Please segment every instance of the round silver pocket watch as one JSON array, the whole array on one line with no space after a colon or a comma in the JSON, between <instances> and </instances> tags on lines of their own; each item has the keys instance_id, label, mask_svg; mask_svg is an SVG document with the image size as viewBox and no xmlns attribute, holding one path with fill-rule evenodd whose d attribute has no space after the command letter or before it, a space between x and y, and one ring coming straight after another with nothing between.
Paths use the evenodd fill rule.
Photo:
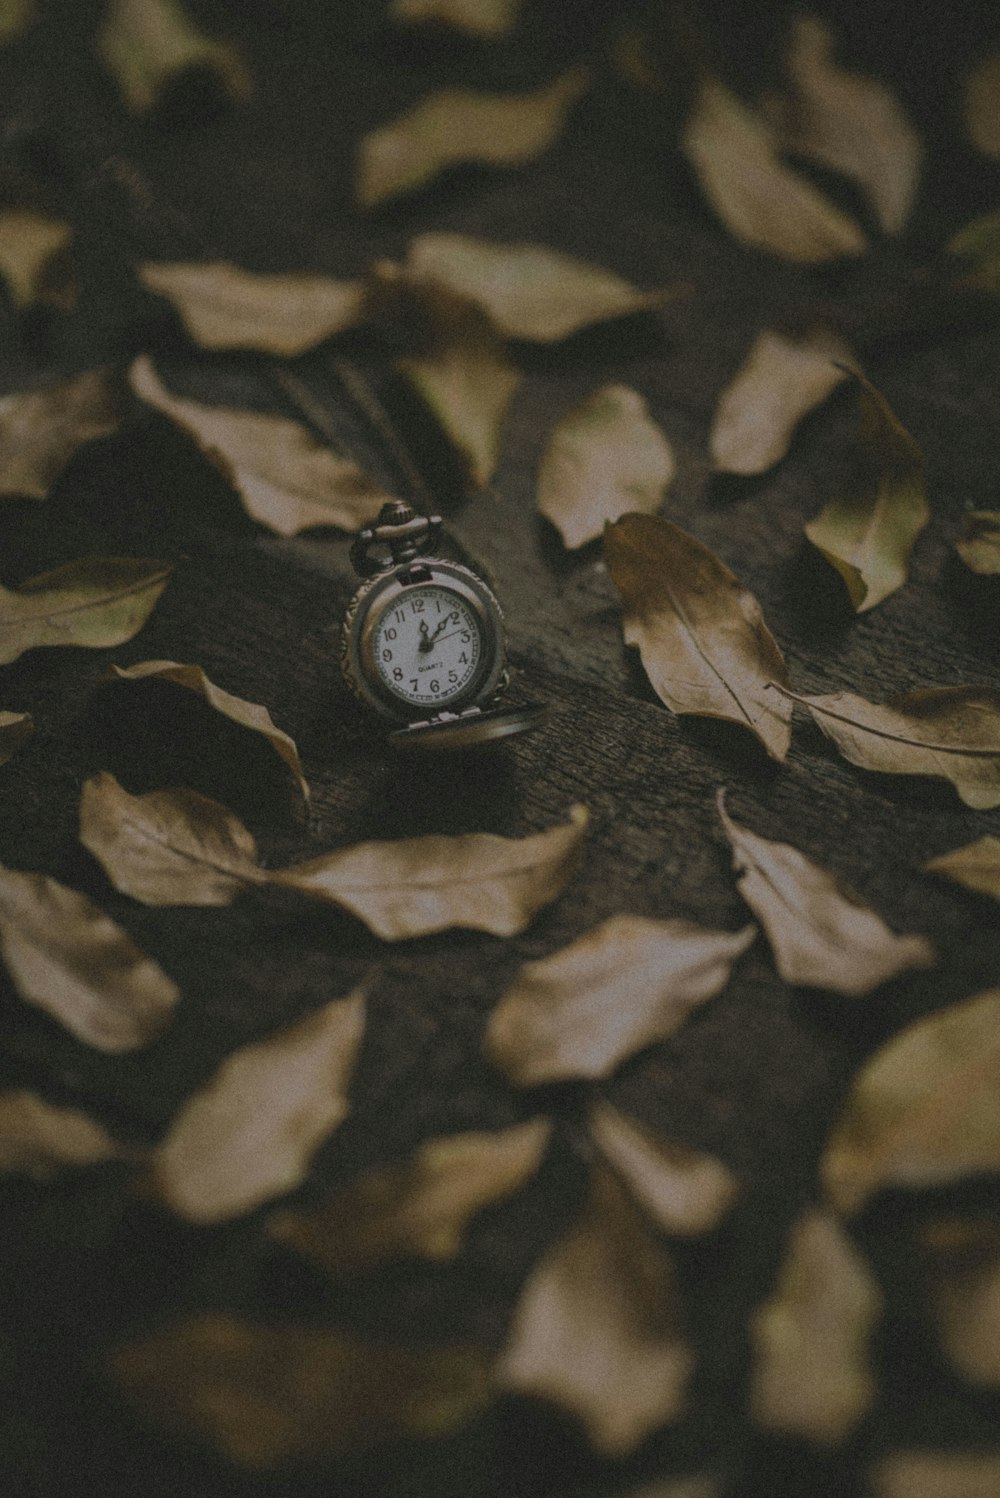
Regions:
<instances>
[{"instance_id":1,"label":"round silver pocket watch","mask_svg":"<svg viewBox=\"0 0 1000 1498\"><path fill-rule=\"evenodd\" d=\"M470 747L531 729L541 721L545 710L535 704L503 705L500 700L508 684L503 616L493 592L475 572L460 563L435 555L442 524L440 517L421 515L403 500L385 504L378 517L359 532L351 548L351 563L364 580L348 605L341 630L340 657L344 677L357 698L394 727L389 738L396 748L444 749Z\"/></svg>"}]
</instances>

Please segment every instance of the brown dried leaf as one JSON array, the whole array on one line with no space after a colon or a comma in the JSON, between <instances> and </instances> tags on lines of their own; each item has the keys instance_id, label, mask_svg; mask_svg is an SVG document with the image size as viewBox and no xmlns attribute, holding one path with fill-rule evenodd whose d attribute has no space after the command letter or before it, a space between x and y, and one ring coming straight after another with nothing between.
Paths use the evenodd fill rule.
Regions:
<instances>
[{"instance_id":1,"label":"brown dried leaf","mask_svg":"<svg viewBox=\"0 0 1000 1498\"><path fill-rule=\"evenodd\" d=\"M75 1036L101 1051L116 1053L131 1050L148 1043L170 1019L180 991L156 963L139 951L125 932L84 896L42 875L0 869L0 953L20 996L61 1021Z\"/></svg>"},{"instance_id":2,"label":"brown dried leaf","mask_svg":"<svg viewBox=\"0 0 1000 1498\"><path fill-rule=\"evenodd\" d=\"M606 1077L628 1056L676 1032L695 1007L720 991L728 979L733 962L753 941L753 926L736 933L709 930L682 919L659 921L621 914L606 921L570 945L541 960L524 964L490 1017L485 1046L491 1061L516 1085L527 1086L569 1078Z\"/></svg>"},{"instance_id":3,"label":"brown dried leaf","mask_svg":"<svg viewBox=\"0 0 1000 1498\"><path fill-rule=\"evenodd\" d=\"M969 75L964 85L964 116L970 139L980 152L994 158L1000 158L1000 51L995 51L980 62Z\"/></svg>"},{"instance_id":4,"label":"brown dried leaf","mask_svg":"<svg viewBox=\"0 0 1000 1498\"><path fill-rule=\"evenodd\" d=\"M551 1135L551 1123L542 1118L500 1132L460 1134L427 1142L408 1161L371 1170L312 1210L291 1210L275 1215L267 1225L270 1233L337 1278L364 1272L386 1261L417 1255L436 1261L450 1260L460 1253L469 1223L485 1207L502 1200L519 1190L537 1170Z\"/></svg>"},{"instance_id":5,"label":"brown dried leaf","mask_svg":"<svg viewBox=\"0 0 1000 1498\"><path fill-rule=\"evenodd\" d=\"M83 1167L128 1155L127 1151L113 1140L97 1122L78 1110L55 1107L33 1093L23 1090L0 1092L0 1175L25 1175L40 1181L50 1180L66 1169Z\"/></svg>"},{"instance_id":6,"label":"brown dried leaf","mask_svg":"<svg viewBox=\"0 0 1000 1498\"><path fill-rule=\"evenodd\" d=\"M669 443L659 427L650 419L643 396L623 385L608 385L592 393L568 412L553 429L541 461L538 479L538 509L560 530L566 547L576 548L600 535L606 522L617 520L627 512L655 513L674 474L675 464Z\"/></svg>"},{"instance_id":7,"label":"brown dried leaf","mask_svg":"<svg viewBox=\"0 0 1000 1498\"><path fill-rule=\"evenodd\" d=\"M827 1148L823 1164L823 1177L830 1200L839 1212L855 1213L874 1192L884 1187L922 1188L1000 1169L1000 989L992 989L912 1023L879 1049L861 1069Z\"/></svg>"},{"instance_id":8,"label":"brown dried leaf","mask_svg":"<svg viewBox=\"0 0 1000 1498\"><path fill-rule=\"evenodd\" d=\"M941 875L962 885L968 889L1000 900L1000 838L987 835L929 861L923 865L925 871Z\"/></svg>"},{"instance_id":9,"label":"brown dried leaf","mask_svg":"<svg viewBox=\"0 0 1000 1498\"><path fill-rule=\"evenodd\" d=\"M858 253L865 248L865 238L857 223L834 206L817 189L780 159L777 139L768 124L716 79L707 76L700 86L694 109L683 132L682 145L716 214L736 238L797 263L816 263L838 256Z\"/></svg>"},{"instance_id":10,"label":"brown dried leaf","mask_svg":"<svg viewBox=\"0 0 1000 1498\"><path fill-rule=\"evenodd\" d=\"M627 644L638 646L644 668L656 693L673 712L721 718L749 727L774 759L784 760L791 739L791 706L780 693L768 690L770 682L788 686L787 671L778 646L765 625L759 604L722 562L700 542L664 519L636 514L626 516L606 528L604 545L609 571L625 605L624 636Z\"/></svg>"},{"instance_id":11,"label":"brown dried leaf","mask_svg":"<svg viewBox=\"0 0 1000 1498\"><path fill-rule=\"evenodd\" d=\"M1000 575L1000 511L975 511L965 514L965 537L956 542L956 550L963 561L973 572L983 575Z\"/></svg>"},{"instance_id":12,"label":"brown dried leaf","mask_svg":"<svg viewBox=\"0 0 1000 1498\"><path fill-rule=\"evenodd\" d=\"M34 724L30 713L0 711L0 765L5 764L34 732Z\"/></svg>"},{"instance_id":13,"label":"brown dried leaf","mask_svg":"<svg viewBox=\"0 0 1000 1498\"><path fill-rule=\"evenodd\" d=\"M265 414L207 406L172 394L160 382L149 357L136 358L129 372L130 384L138 396L177 424L234 486L251 517L282 535L292 535L309 526L328 525L352 531L370 519L389 498L351 459L337 456L298 422Z\"/></svg>"},{"instance_id":14,"label":"brown dried leaf","mask_svg":"<svg viewBox=\"0 0 1000 1498\"><path fill-rule=\"evenodd\" d=\"M315 1151L349 1113L348 1092L365 1025L365 995L358 989L263 1040L232 1052L209 1081L184 1104L151 1161L152 1188L175 1213L194 1223L217 1222L248 1211L275 1196L292 1190L305 1176Z\"/></svg>"},{"instance_id":15,"label":"brown dried leaf","mask_svg":"<svg viewBox=\"0 0 1000 1498\"><path fill-rule=\"evenodd\" d=\"M166 661L146 661L127 668L111 667L118 680L133 681L152 678L172 682L198 694L214 709L236 723L263 736L289 768L306 802L310 800L310 789L304 777L297 747L293 739L276 726L266 708L231 694L215 685L199 666Z\"/></svg>"},{"instance_id":16,"label":"brown dried leaf","mask_svg":"<svg viewBox=\"0 0 1000 1498\"><path fill-rule=\"evenodd\" d=\"M452 88L433 93L405 113L365 137L361 144L357 175L357 194L363 207L371 207L399 193L415 189L446 168L461 162L481 162L494 165L517 165L535 158L548 148L562 132L568 114L589 83L589 70L581 66L571 69L551 84L528 94L494 94Z\"/></svg>"},{"instance_id":17,"label":"brown dried leaf","mask_svg":"<svg viewBox=\"0 0 1000 1498\"><path fill-rule=\"evenodd\" d=\"M497 1375L501 1387L551 1400L582 1420L594 1446L609 1456L621 1456L634 1449L651 1430L682 1415L693 1359L681 1332L679 1297L672 1264L643 1214L609 1168L599 1164L592 1168L588 1199L579 1221L542 1258L523 1289Z\"/></svg>"},{"instance_id":18,"label":"brown dried leaf","mask_svg":"<svg viewBox=\"0 0 1000 1498\"><path fill-rule=\"evenodd\" d=\"M868 470L849 491L829 501L816 518L804 526L807 537L843 578L855 610L862 613L882 601L906 581L910 553L919 534L929 521L930 513L925 494L922 451L875 388L860 372L852 371L858 385L861 416L861 440Z\"/></svg>"},{"instance_id":19,"label":"brown dried leaf","mask_svg":"<svg viewBox=\"0 0 1000 1498\"><path fill-rule=\"evenodd\" d=\"M13 40L30 26L34 20L35 6L34 0L3 0L0 4L0 46Z\"/></svg>"},{"instance_id":20,"label":"brown dried leaf","mask_svg":"<svg viewBox=\"0 0 1000 1498\"><path fill-rule=\"evenodd\" d=\"M223 1313L208 1313L158 1328L144 1339L116 1348L111 1362L111 1374L130 1402L156 1423L184 1437L200 1437L242 1467L261 1469L304 1460L335 1457L404 1435L427 1437L443 1435L467 1422L490 1398L487 1359L476 1349L452 1346L416 1347L353 1339L328 1330L276 1324L257 1325Z\"/></svg>"},{"instance_id":21,"label":"brown dried leaf","mask_svg":"<svg viewBox=\"0 0 1000 1498\"><path fill-rule=\"evenodd\" d=\"M285 357L295 357L356 323L361 318L365 297L364 284L358 280L338 281L324 275L303 273L256 274L227 261L204 263L148 263L139 267L139 279L150 290L168 298L177 309L191 338L205 349L253 349Z\"/></svg>"},{"instance_id":22,"label":"brown dried leaf","mask_svg":"<svg viewBox=\"0 0 1000 1498\"><path fill-rule=\"evenodd\" d=\"M96 41L100 57L117 81L128 108L135 113L146 113L155 107L168 84L192 69L209 70L229 95L240 101L250 97L253 86L246 63L240 52L229 43L208 36L195 25L180 0L109 0L104 23Z\"/></svg>"},{"instance_id":23,"label":"brown dried leaf","mask_svg":"<svg viewBox=\"0 0 1000 1498\"><path fill-rule=\"evenodd\" d=\"M946 1358L962 1377L975 1384L991 1388L1000 1388L1000 1226L991 1221L947 1221L930 1224L922 1233L922 1246L926 1254L930 1305Z\"/></svg>"},{"instance_id":24,"label":"brown dried leaf","mask_svg":"<svg viewBox=\"0 0 1000 1498\"><path fill-rule=\"evenodd\" d=\"M933 776L951 781L965 805L981 810L1000 805L1000 690L983 686L930 687L891 697L880 705L852 693L794 697L808 708L817 724L850 763L879 773Z\"/></svg>"},{"instance_id":25,"label":"brown dried leaf","mask_svg":"<svg viewBox=\"0 0 1000 1498\"><path fill-rule=\"evenodd\" d=\"M0 397L0 493L11 493L43 499L70 459L84 443L113 432L119 424L119 411L107 369L93 369L55 386Z\"/></svg>"},{"instance_id":26,"label":"brown dried leaf","mask_svg":"<svg viewBox=\"0 0 1000 1498\"><path fill-rule=\"evenodd\" d=\"M906 224L917 192L923 154L920 140L893 91L880 81L842 69L833 61L834 35L823 21L816 15L795 16L787 65L794 91L769 99L767 112L785 151L820 163L857 182L867 197L879 223L886 234L898 234Z\"/></svg>"},{"instance_id":27,"label":"brown dried leaf","mask_svg":"<svg viewBox=\"0 0 1000 1498\"><path fill-rule=\"evenodd\" d=\"M477 36L494 38L508 34L515 27L523 0L391 0L389 15L396 21L406 23L438 21Z\"/></svg>"},{"instance_id":28,"label":"brown dried leaf","mask_svg":"<svg viewBox=\"0 0 1000 1498\"><path fill-rule=\"evenodd\" d=\"M126 643L141 629L167 583L172 567L160 561L112 557L86 557L33 577L14 590L0 589L0 665L12 662L29 649L47 646L102 648Z\"/></svg>"},{"instance_id":29,"label":"brown dried leaf","mask_svg":"<svg viewBox=\"0 0 1000 1498\"><path fill-rule=\"evenodd\" d=\"M852 363L851 351L841 338L827 329L818 329L798 341L768 330L759 334L742 366L720 396L710 435L710 451L714 466L719 471L746 475L766 472L786 455L797 423L810 411L821 404L848 372L833 361Z\"/></svg>"},{"instance_id":30,"label":"brown dried leaf","mask_svg":"<svg viewBox=\"0 0 1000 1498\"><path fill-rule=\"evenodd\" d=\"M1000 1488L1000 1455L993 1451L968 1452L921 1450L897 1452L880 1460L871 1472L872 1498L994 1498Z\"/></svg>"},{"instance_id":31,"label":"brown dried leaf","mask_svg":"<svg viewBox=\"0 0 1000 1498\"><path fill-rule=\"evenodd\" d=\"M18 308L25 308L38 300L68 311L76 295L68 257L69 246L73 236L72 225L25 207L12 207L0 210L0 271L6 280L13 301Z\"/></svg>"},{"instance_id":32,"label":"brown dried leaf","mask_svg":"<svg viewBox=\"0 0 1000 1498\"><path fill-rule=\"evenodd\" d=\"M592 1106L589 1122L590 1137L600 1153L659 1228L666 1232L685 1236L706 1233L715 1228L735 1201L739 1188L733 1173L714 1157L660 1137L633 1119L625 1116L604 1100Z\"/></svg>"},{"instance_id":33,"label":"brown dried leaf","mask_svg":"<svg viewBox=\"0 0 1000 1498\"><path fill-rule=\"evenodd\" d=\"M875 1387L870 1354L870 1338L883 1309L877 1284L866 1262L831 1212L813 1208L792 1229L787 1254L772 1295L753 1317L752 1336L756 1353L750 1395L754 1419L764 1427L829 1445L843 1441L873 1403Z\"/></svg>"},{"instance_id":34,"label":"brown dried leaf","mask_svg":"<svg viewBox=\"0 0 1000 1498\"><path fill-rule=\"evenodd\" d=\"M790 983L816 987L860 998L901 972L933 965L936 953L924 936L896 936L873 909L835 875L816 864L789 844L772 841L752 833L728 817L719 791L717 808L732 849L739 890L766 930L780 975Z\"/></svg>"}]
</instances>

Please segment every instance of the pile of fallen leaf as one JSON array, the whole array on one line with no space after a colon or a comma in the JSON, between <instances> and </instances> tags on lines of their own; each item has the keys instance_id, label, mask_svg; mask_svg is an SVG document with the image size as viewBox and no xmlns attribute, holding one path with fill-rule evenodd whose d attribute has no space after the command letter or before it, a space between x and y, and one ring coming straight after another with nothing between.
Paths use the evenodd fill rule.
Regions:
<instances>
[{"instance_id":1,"label":"pile of fallen leaf","mask_svg":"<svg viewBox=\"0 0 1000 1498\"><path fill-rule=\"evenodd\" d=\"M827 867L733 819L720 786L717 813L751 922L734 931L621 911L567 944L515 965L483 1029L482 1061L517 1100L524 1122L439 1136L320 1195L292 1196L358 1102L354 1082L381 956L358 987L235 1049L176 1109L162 1138L139 1142L40 1082L0 1091L0 1172L63 1189L74 1173L110 1169L122 1206L210 1231L255 1212L262 1240L336 1295L400 1263L459 1261L473 1223L525 1191L557 1149L573 1156L582 1189L523 1280L503 1338L434 1340L231 1310L173 1310L106 1350L98 1381L146 1422L255 1470L330 1461L400 1437L446 1438L513 1393L562 1409L601 1457L624 1460L688 1412L698 1377L697 1313L687 1249L718 1242L743 1186L723 1160L658 1133L611 1101L607 1086L636 1055L669 1040L729 986L734 968L758 939L785 984L854 1004L940 958L922 932L899 933ZM533 355L613 320L647 320L696 293L683 283L646 288L540 243L502 243L444 228L412 235L398 260L374 255L362 274L262 273L209 254L136 258L135 294L161 299L167 352L246 357L284 414L211 403L174 389L155 334L126 360L54 376L40 357L29 383L0 397L0 495L44 501L91 445L140 427L151 407L214 466L253 522L280 536L368 522L391 489L329 436L294 362L326 345L381 349L453 447L470 493L490 486L511 409ZM152 557L85 554L0 591L0 664L48 649L108 651L97 690L187 692L274 751L300 805L293 857L267 860L236 810L177 784L133 795L106 769L78 788L79 841L116 892L146 907L222 907L268 895L293 923L320 906L346 912L385 946L458 929L514 938L573 886L586 850L588 810L576 804L530 836L446 832L321 847L309 838L310 768L266 706L221 687L196 659L115 661L168 596L176 563ZM808 268L864 257L875 237L904 235L924 169L923 137L888 84L841 64L830 24L801 13L786 28L783 89L746 100L679 9L664 23L639 11L595 32L591 53L528 93L459 87L433 92L359 141L354 192L360 212L418 191L461 162L513 168L545 153L607 72L666 123L684 98L672 137L710 211L735 241ZM940 779L973 811L1000 808L1000 686L938 682L886 698L875 679L821 695L798 689L757 599L710 548L660 514L678 468L673 448L636 388L597 381L548 432L536 478L537 509L571 551L598 542L621 606L614 624L673 715L724 719L755 737L782 774L795 733L818 728L848 763L870 773ZM793 1225L770 1292L751 1318L744 1396L755 1428L829 1450L848 1440L874 1405L883 1289L853 1224L879 1193L935 1190L1000 1172L1000 988L986 988L903 1026L860 1065L823 1152L814 1199ZM838 394L856 408L854 474L802 528L806 541L841 580L846 611L868 612L908 585L912 552L931 519L921 449L875 385L851 329L817 288L813 317L762 331L717 399L706 456L715 472L745 478L768 473L790 453L800 422ZM165 1035L183 998L179 983L88 895L40 871L0 870L0 952L17 1003L38 1008L82 1046L125 1060ZM941 1358L985 1399L1000 1387L1000 1230L987 1212L934 1211L934 1196L908 1242ZM238 109L256 87L244 49L203 30L177 0L109 0L92 51L133 115L152 118L183 74L205 69ZM20 167L0 181L0 273L25 328L70 318L80 290L73 229ZM984 213L935 250L900 303L959 316L991 307L1000 285L1000 213ZM881 1457L868 1476L880 1498L966 1498L1000 1490L1000 1453L900 1450ZM527 24L518 0L394 0L391 25L461 29L490 47ZM1000 160L1000 52L990 52L954 86L973 149ZM1000 837L984 835L928 862L927 872L1000 900ZM986 576L1000 571L1000 511L974 510L956 550L961 565ZM0 676L0 762L32 755L35 723ZM352 362L335 355L334 368L379 435L399 441ZM720 1469L642 1489L649 1498L723 1493L730 1472ZM0 43L26 46L38 16L26 0L0 5ZM849 182L864 213L849 212L801 162ZM750 755L734 759L729 783L764 772ZM132 196L151 189L129 166Z\"/></svg>"}]
</instances>

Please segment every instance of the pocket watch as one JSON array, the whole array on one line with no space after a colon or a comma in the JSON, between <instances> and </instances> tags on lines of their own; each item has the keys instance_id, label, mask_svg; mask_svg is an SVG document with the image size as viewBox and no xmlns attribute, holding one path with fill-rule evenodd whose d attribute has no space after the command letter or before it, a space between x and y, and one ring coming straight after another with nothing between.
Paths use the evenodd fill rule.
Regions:
<instances>
[{"instance_id":1,"label":"pocket watch","mask_svg":"<svg viewBox=\"0 0 1000 1498\"><path fill-rule=\"evenodd\" d=\"M351 546L351 563L364 581L349 603L341 629L340 662L348 686L360 701L394 727L389 736L395 748L437 749L469 747L528 730L540 722L545 712L538 704L504 705L499 700L509 684L503 617L499 603L483 579L468 567L435 554L442 526L441 517L421 515L402 500L385 504L376 519L361 529Z\"/></svg>"}]
</instances>

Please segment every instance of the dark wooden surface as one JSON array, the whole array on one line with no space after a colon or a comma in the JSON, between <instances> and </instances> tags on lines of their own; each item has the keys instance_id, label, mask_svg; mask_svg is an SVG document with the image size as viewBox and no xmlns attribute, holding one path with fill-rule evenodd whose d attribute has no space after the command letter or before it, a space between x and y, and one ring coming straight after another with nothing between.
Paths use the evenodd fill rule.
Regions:
<instances>
[{"instance_id":1,"label":"dark wooden surface","mask_svg":"<svg viewBox=\"0 0 1000 1498\"><path fill-rule=\"evenodd\" d=\"M351 205L350 170L359 135L444 80L514 88L547 76L592 39L603 8L537 7L537 27L501 45L393 42L372 7L218 2L194 7L208 24L241 36L259 89L251 106L194 124L190 95L164 121L130 122L82 45L99 7L53 4L40 30L0 57L8 155L26 151L50 203L77 223L82 297L73 317L2 314L5 388L153 347L178 390L275 410L279 402L254 359L198 357L131 274L135 259L225 255L256 269L353 273L430 227L554 245L652 286L687 281L694 290L659 314L529 351L490 490L460 501L436 437L361 340L346 341L384 387L462 546L489 572L506 606L518 688L552 706L546 731L488 753L421 767L392 759L349 700L335 669L333 639L353 584L344 537L326 530L282 540L251 523L222 480L163 419L145 412L74 460L45 504L5 500L0 508L0 575L6 586L89 551L168 557L178 565L163 599L137 640L112 652L35 651L2 672L0 706L34 713L36 737L0 774L0 856L9 867L46 871L96 898L183 987L178 1020L155 1045L123 1059L93 1053L19 1000L3 976L0 1080L88 1110L126 1139L152 1142L225 1055L370 978L372 1010L346 1125L319 1155L306 1195L449 1131L502 1127L550 1106L561 1123L541 1175L512 1203L483 1215L454 1269L400 1268L337 1297L264 1237L258 1215L215 1229L191 1230L130 1195L121 1167L93 1169L56 1187L0 1182L0 1490L10 1495L145 1493L154 1498L373 1493L502 1498L624 1493L660 1472L723 1469L735 1494L809 1495L846 1490L869 1457L899 1444L988 1445L1000 1410L945 1370L908 1279L910 1229L923 1207L900 1195L879 1199L856 1228L883 1275L889 1313L876 1345L879 1404L844 1452L825 1454L755 1433L745 1414L748 1316L771 1286L790 1222L816 1194L816 1160L853 1072L872 1048L907 1021L996 981L1000 951L993 906L919 874L923 861L1000 826L1000 813L969 812L946 784L879 777L849 767L808 722L798 722L788 764L777 768L735 727L672 717L621 643L620 610L596 546L569 557L534 508L534 478L546 432L579 395L613 378L638 387L675 446L679 469L663 512L711 546L757 594L801 692L855 689L875 699L915 685L999 681L997 583L971 577L951 551L966 509L996 507L1000 416L1000 333L988 307L951 322L921 311L914 273L967 218L996 204L1000 175L963 145L953 82L989 41L986 11L844 5L836 12L856 64L879 71L907 100L931 153L911 230L850 267L806 272L735 245L703 206L662 124L622 84L603 77L553 151L517 173L462 169L425 192L363 216ZM501 1341L523 1277L578 1205L583 1172L570 1147L576 1094L516 1095L480 1057L483 1024L513 971L621 910L733 927L745 919L712 803L722 785L734 817L837 870L898 929L927 933L941 961L858 1004L792 990L778 979L763 938L740 961L732 983L673 1040L629 1061L608 1094L669 1135L715 1152L739 1173L743 1197L720 1232L680 1253L699 1361L689 1416L621 1465L598 1462L570 1421L543 1407L508 1399L456 1439L379 1453L343 1470L251 1478L154 1434L117 1402L102 1376L106 1348L180 1314L207 1307L419 1336L454 1334ZM522 835L554 824L577 799L594 814L584 864L564 896L514 941L461 932L384 947L347 916L264 891L223 910L150 910L116 894L75 839L80 784L96 769L111 769L131 791L186 784L234 807L274 864L363 838L473 829ZM910 584L860 620L801 532L853 462L857 420L846 391L805 422L785 463L759 481L712 476L706 441L716 397L759 329L821 305L838 309L876 381L926 453L932 523L917 545ZM270 751L170 688L108 686L107 666L158 657L198 662L223 687L265 704L299 745L315 799L306 824ZM750 87L773 77L780 12L761 24L748 4L711 7L730 79ZM312 357L302 366L345 440L389 484L399 477ZM116 151L142 167L162 210L139 213L99 164ZM943 1195L988 1211L990 1186Z\"/></svg>"}]
</instances>

